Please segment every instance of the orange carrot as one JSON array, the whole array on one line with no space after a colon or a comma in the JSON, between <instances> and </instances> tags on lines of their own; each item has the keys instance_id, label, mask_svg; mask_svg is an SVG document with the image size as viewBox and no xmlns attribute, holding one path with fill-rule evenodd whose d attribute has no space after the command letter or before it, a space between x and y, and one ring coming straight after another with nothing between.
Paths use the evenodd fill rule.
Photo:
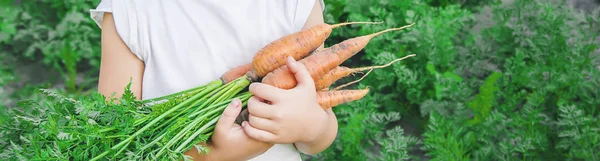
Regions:
<instances>
[{"instance_id":1,"label":"orange carrot","mask_svg":"<svg viewBox=\"0 0 600 161\"><path fill-rule=\"evenodd\" d=\"M268 44L258 51L253 58L252 65L252 70L248 74L248 76L251 80L256 81L263 77L270 72L285 64L286 58L290 56L297 60L305 57L322 45L332 32L332 29L351 24L374 24L379 22L349 22L332 25L328 24L321 24L280 38Z\"/></svg>"},{"instance_id":2,"label":"orange carrot","mask_svg":"<svg viewBox=\"0 0 600 161\"><path fill-rule=\"evenodd\" d=\"M299 62L304 64L314 80L317 80L331 70L363 49L373 37L377 36L386 32L404 29L413 25L413 24L398 28L394 28L385 30L375 33L346 40L340 43L339 43L315 53L299 61ZM269 73L262 79L262 83L268 84L283 89L290 89L296 86L297 83L291 71L286 66L282 66Z\"/></svg>"},{"instance_id":3,"label":"orange carrot","mask_svg":"<svg viewBox=\"0 0 600 161\"><path fill-rule=\"evenodd\" d=\"M331 70L327 73L321 77L318 77L315 81L315 85L316 89L321 89L327 87L331 85L338 80L351 74L368 70L383 68L387 67L396 62L405 59L409 57L415 56L415 54L412 54L398 59L396 59L386 64L378 66L374 66L355 68L351 68L340 66L337 67Z\"/></svg>"},{"instance_id":4,"label":"orange carrot","mask_svg":"<svg viewBox=\"0 0 600 161\"><path fill-rule=\"evenodd\" d=\"M336 81L340 79L353 73L351 68L346 67L342 66L339 66L331 70L322 77L319 78L314 80L316 89L322 89L327 88L331 85ZM358 72L360 71L355 71Z\"/></svg>"},{"instance_id":5,"label":"orange carrot","mask_svg":"<svg viewBox=\"0 0 600 161\"><path fill-rule=\"evenodd\" d=\"M341 90L319 91L317 95L318 102L321 107L325 109L333 107L342 104L358 100L362 98L369 92L369 88L365 88L367 89L357 90Z\"/></svg>"},{"instance_id":6,"label":"orange carrot","mask_svg":"<svg viewBox=\"0 0 600 161\"><path fill-rule=\"evenodd\" d=\"M370 69L367 73L363 75L360 79L349 82L340 86L334 88L333 90L340 90L340 89L353 84L356 83L360 82L362 80L368 76L373 70L374 69Z\"/></svg>"},{"instance_id":7,"label":"orange carrot","mask_svg":"<svg viewBox=\"0 0 600 161\"><path fill-rule=\"evenodd\" d=\"M223 84L225 84L234 80L242 76L251 70L252 64L250 63L246 63L248 64L241 65L229 70L221 76L221 80L223 81Z\"/></svg>"}]
</instances>

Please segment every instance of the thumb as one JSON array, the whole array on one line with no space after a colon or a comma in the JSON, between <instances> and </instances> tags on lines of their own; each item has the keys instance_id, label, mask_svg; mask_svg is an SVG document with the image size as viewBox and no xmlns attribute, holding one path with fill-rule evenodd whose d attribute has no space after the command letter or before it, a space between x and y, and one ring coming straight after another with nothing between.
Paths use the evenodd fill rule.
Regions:
<instances>
[{"instance_id":1,"label":"thumb","mask_svg":"<svg viewBox=\"0 0 600 161\"><path fill-rule=\"evenodd\" d=\"M235 122L235 121L241 110L241 102L238 98L234 98L231 102L224 110L221 116L216 124L215 131L226 130L232 127Z\"/></svg>"},{"instance_id":2,"label":"thumb","mask_svg":"<svg viewBox=\"0 0 600 161\"><path fill-rule=\"evenodd\" d=\"M299 62L295 61L293 57L292 58L291 56L287 58L287 65L290 70L294 75L296 79L297 83L297 86L306 86L315 88L314 87L314 81L312 78L312 77L306 68L304 64Z\"/></svg>"}]
</instances>

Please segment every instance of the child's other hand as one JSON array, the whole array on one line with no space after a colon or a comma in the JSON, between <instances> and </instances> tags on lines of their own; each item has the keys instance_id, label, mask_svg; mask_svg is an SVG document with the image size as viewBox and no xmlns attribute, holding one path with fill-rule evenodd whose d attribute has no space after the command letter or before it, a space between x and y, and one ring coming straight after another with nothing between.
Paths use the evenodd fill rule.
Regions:
<instances>
[{"instance_id":1,"label":"child's other hand","mask_svg":"<svg viewBox=\"0 0 600 161\"><path fill-rule=\"evenodd\" d=\"M240 113L242 107L239 99L234 99L224 111L222 115L216 124L214 132L210 141L210 151L208 154L199 156L195 147L186 152L186 155L190 155L194 158L201 158L197 160L214 160L227 161L248 160L265 152L275 144L273 144L264 142L253 139L246 135L241 126L235 123L236 118Z\"/></svg>"},{"instance_id":2,"label":"child's other hand","mask_svg":"<svg viewBox=\"0 0 600 161\"><path fill-rule=\"evenodd\" d=\"M328 127L329 115L317 102L315 85L314 81L304 65L295 61L290 56L287 63L290 70L295 76L298 83L295 88L288 90L280 89L266 84L258 83L254 83L250 85L249 90L254 96L249 99L247 104L249 113L248 121L245 121L242 126L245 132L251 137L258 140L274 143L309 143L315 141L325 132ZM263 99L270 103L264 103Z\"/></svg>"}]
</instances>

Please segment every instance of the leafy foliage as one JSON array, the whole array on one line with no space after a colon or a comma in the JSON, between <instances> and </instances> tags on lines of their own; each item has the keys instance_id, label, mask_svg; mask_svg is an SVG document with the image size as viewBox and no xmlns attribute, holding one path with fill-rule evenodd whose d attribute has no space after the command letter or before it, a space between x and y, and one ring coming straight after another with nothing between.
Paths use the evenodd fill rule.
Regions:
<instances>
[{"instance_id":1,"label":"leafy foliage","mask_svg":"<svg viewBox=\"0 0 600 161\"><path fill-rule=\"evenodd\" d=\"M77 70L98 70L100 53L100 34L99 29L96 25L89 17L89 9L94 8L101 0L87 0L83 1L65 0L60 1L46 0L38 0L36 1L20 1L13 4L6 4L0 12L4 12L0 18L3 22L0 28L0 45L4 51L17 57L20 62L35 61L40 60L43 64L61 74L69 92L78 92L85 89L76 83L76 75L84 73Z\"/></svg>"},{"instance_id":2,"label":"leafy foliage","mask_svg":"<svg viewBox=\"0 0 600 161\"><path fill-rule=\"evenodd\" d=\"M243 90L250 82L246 79L239 79L224 85L219 79L206 85L154 99L138 100L130 89L131 82L124 90L124 94L116 98L107 99L101 94L96 92L89 96L84 96L76 98L67 97L51 90L42 89L41 93L49 98L43 101L25 100L18 103L19 108L13 108L3 113L0 135L0 158L4 160L25 160L24 158L35 160L97 160L101 159L118 160L146 160L150 159L167 160L178 160L191 157L183 153L192 148L202 149L198 143L205 143L209 139L221 113L234 97L239 98L245 105L252 94ZM165 105L173 105L167 112L163 111ZM205 153L206 149L200 151Z\"/></svg>"},{"instance_id":3,"label":"leafy foliage","mask_svg":"<svg viewBox=\"0 0 600 161\"><path fill-rule=\"evenodd\" d=\"M334 33L332 41L366 34L390 27L396 27L416 21L416 25L402 32L387 34L374 39L362 53L354 58L347 66L363 66L367 64L381 64L404 55L415 53L417 56L395 64L391 67L373 71L359 86L369 86L372 90L368 99L349 105L334 108L340 120L340 131L333 147L318 159L374 160L376 151L386 151L380 143L389 138L373 134L386 129L410 129L410 133L398 132L402 137L418 139L406 143L418 143L411 147L400 148L400 153L408 151L408 156L389 160L401 160L410 158L416 160L597 160L599 156L598 130L600 123L599 100L600 74L598 66L600 22L597 17L600 8L590 14L578 12L563 1L519 0L502 2L489 1L478 4L472 1L460 4L453 1L372 1L366 0L347 4L343 1L330 1L326 18L329 23L345 21L385 21L382 25L359 26ZM376 124L369 124L368 113L388 114L399 113L403 119Z\"/></svg>"},{"instance_id":4,"label":"leafy foliage","mask_svg":"<svg viewBox=\"0 0 600 161\"><path fill-rule=\"evenodd\" d=\"M107 102L103 96L97 93L86 97L70 98L49 90L40 91L47 97L44 101L24 100L19 102L17 107L2 113L3 122L0 126L0 147L2 150L0 153L0 159L5 160L45 160L49 159L66 160L74 159L81 160L98 155L111 146L116 143L117 139L110 138L121 135L110 132L116 128L125 129L132 129L131 123L136 115L129 113L132 109L135 109L137 105L132 103L119 105ZM123 97L121 102L136 102L134 97Z\"/></svg>"},{"instance_id":5,"label":"leafy foliage","mask_svg":"<svg viewBox=\"0 0 600 161\"><path fill-rule=\"evenodd\" d=\"M478 123L484 120L488 116L495 101L495 93L498 89L496 83L501 76L501 73L495 72L488 77L485 81L483 85L479 88L480 93L472 100L467 104L470 109L475 113L474 118L470 121L474 124Z\"/></svg>"},{"instance_id":6,"label":"leafy foliage","mask_svg":"<svg viewBox=\"0 0 600 161\"><path fill-rule=\"evenodd\" d=\"M12 72L12 68L9 66L4 64L8 64L8 62L4 62L5 59L6 60L5 56L0 54L0 60L4 60L3 61L0 61L0 87L5 85L14 80L15 78L13 73Z\"/></svg>"},{"instance_id":7,"label":"leafy foliage","mask_svg":"<svg viewBox=\"0 0 600 161\"><path fill-rule=\"evenodd\" d=\"M566 155L569 158L587 158L593 160L600 159L598 152L600 148L600 136L596 135L600 132L600 127L598 127L599 120L585 114L583 110L574 106L565 105L559 107L560 112L559 115L560 116L558 124L561 132L558 134L561 139L556 147L568 151Z\"/></svg>"},{"instance_id":8,"label":"leafy foliage","mask_svg":"<svg viewBox=\"0 0 600 161\"><path fill-rule=\"evenodd\" d=\"M326 151L320 154L316 155L315 160L330 160L332 157L340 160L405 160L411 159L410 151L414 149L414 146L420 142L416 137L410 136L405 136L403 128L397 127L388 129L385 125L392 124L400 120L400 113L396 112L387 112L385 113L374 111L375 105L370 103L374 98L370 96L366 96L364 101L351 102L334 108L338 109L337 113L340 124L338 132L338 137L344 139L336 139L331 147ZM369 148L378 149L373 150Z\"/></svg>"}]
</instances>

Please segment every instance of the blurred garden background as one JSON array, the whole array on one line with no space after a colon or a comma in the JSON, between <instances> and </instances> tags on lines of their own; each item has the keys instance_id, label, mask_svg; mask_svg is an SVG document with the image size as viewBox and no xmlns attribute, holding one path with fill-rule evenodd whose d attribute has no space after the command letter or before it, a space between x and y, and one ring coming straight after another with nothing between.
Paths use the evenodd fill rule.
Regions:
<instances>
[{"instance_id":1,"label":"blurred garden background","mask_svg":"<svg viewBox=\"0 0 600 161\"><path fill-rule=\"evenodd\" d=\"M351 21L385 21L379 25L360 25L335 29L326 46L349 38L416 22L412 28L377 37L361 52L343 65L354 67L385 63L409 54L417 55L386 68L376 70L359 83L357 88L368 87L372 90L364 99L334 108L339 120L339 133L333 145L323 153L313 156L302 156L307 160L565 160L600 160L600 0L326 0L325 19L327 23ZM101 0L1 0L0 13L0 109L19 108L18 101L28 99L43 101L38 89L52 89L71 97L85 96L95 92L100 60L100 30L89 16L89 9L95 8ZM9 146L7 142L0 142L1 146Z\"/></svg>"}]
</instances>

